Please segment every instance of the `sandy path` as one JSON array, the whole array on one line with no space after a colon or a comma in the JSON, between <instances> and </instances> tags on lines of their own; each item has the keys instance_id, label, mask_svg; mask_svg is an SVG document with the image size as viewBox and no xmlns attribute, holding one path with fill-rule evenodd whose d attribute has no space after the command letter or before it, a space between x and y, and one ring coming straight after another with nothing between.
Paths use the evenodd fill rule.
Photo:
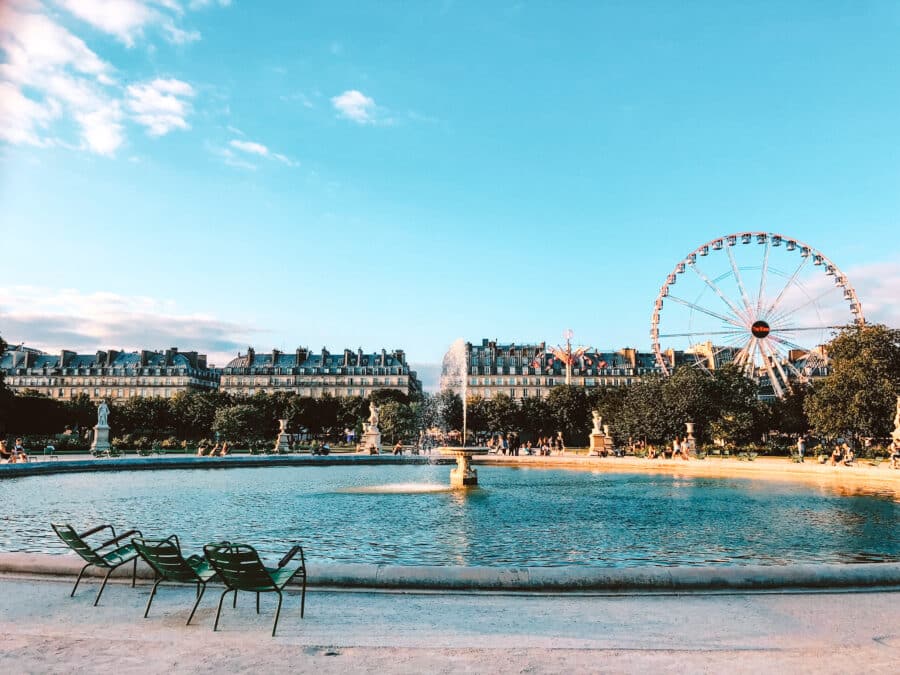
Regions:
<instances>
[{"instance_id":1,"label":"sandy path","mask_svg":"<svg viewBox=\"0 0 900 675\"><path fill-rule=\"evenodd\" d=\"M191 589L169 586L156 597L149 620L141 617L150 586L110 585L99 608L92 608L95 580L69 600L70 581L34 580L0 577L0 617L5 635L0 644L0 672L287 672L345 673L352 672L648 672L720 671L756 673L765 668L794 672L897 672L900 661L900 593L728 594L575 596L314 591L308 594L306 619L300 621L297 595L287 597L277 639L269 637L274 601L264 597L262 616L255 615L251 594L242 595L236 611L226 606L219 632L211 632L217 593L205 598L191 628L184 625L191 601Z\"/></svg>"}]
</instances>

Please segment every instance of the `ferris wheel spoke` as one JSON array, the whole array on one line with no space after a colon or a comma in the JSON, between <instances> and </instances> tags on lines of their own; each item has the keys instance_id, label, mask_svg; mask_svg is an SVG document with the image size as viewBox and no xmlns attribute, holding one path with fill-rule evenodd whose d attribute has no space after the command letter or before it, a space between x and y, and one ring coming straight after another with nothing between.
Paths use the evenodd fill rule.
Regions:
<instances>
[{"instance_id":1,"label":"ferris wheel spoke","mask_svg":"<svg viewBox=\"0 0 900 675\"><path fill-rule=\"evenodd\" d=\"M807 379L803 373L795 366L786 347L783 346L777 343L774 339L770 347L776 351L781 358L781 359L787 367L801 382L805 382Z\"/></svg>"},{"instance_id":2,"label":"ferris wheel spoke","mask_svg":"<svg viewBox=\"0 0 900 675\"><path fill-rule=\"evenodd\" d=\"M772 329L777 331L780 333L784 332L789 333L820 330L834 329L838 330L844 327L843 326L837 325L824 325L822 326L796 327L788 326L778 326Z\"/></svg>"},{"instance_id":3,"label":"ferris wheel spoke","mask_svg":"<svg viewBox=\"0 0 900 675\"><path fill-rule=\"evenodd\" d=\"M726 247L726 251L731 267L733 274L741 294L742 300L747 311L747 315L748 317L752 316L752 313L749 299L741 276L732 251L732 247Z\"/></svg>"},{"instance_id":4,"label":"ferris wheel spoke","mask_svg":"<svg viewBox=\"0 0 900 675\"><path fill-rule=\"evenodd\" d=\"M699 269L695 263L690 265L691 268L704 282L730 309L736 319L745 325L749 325L749 315L745 313L736 306L708 276Z\"/></svg>"},{"instance_id":5,"label":"ferris wheel spoke","mask_svg":"<svg viewBox=\"0 0 900 675\"><path fill-rule=\"evenodd\" d=\"M746 328L746 326L733 318L718 313L697 304L673 295L669 295L667 298L683 305L729 324L733 325L739 328Z\"/></svg>"},{"instance_id":6,"label":"ferris wheel spoke","mask_svg":"<svg viewBox=\"0 0 900 675\"><path fill-rule=\"evenodd\" d=\"M781 321L796 313L812 304L817 304L821 299L834 292L834 289L828 288L819 295L814 298L809 299L800 305L786 310L784 310L774 317L772 319L771 323L776 324Z\"/></svg>"},{"instance_id":7,"label":"ferris wheel spoke","mask_svg":"<svg viewBox=\"0 0 900 675\"><path fill-rule=\"evenodd\" d=\"M775 371L772 366L772 362L775 357L770 358L770 354L765 344L765 340L759 340L758 344L764 366L777 397L782 398L784 393Z\"/></svg>"},{"instance_id":8,"label":"ferris wheel spoke","mask_svg":"<svg viewBox=\"0 0 900 675\"><path fill-rule=\"evenodd\" d=\"M768 318L780 302L788 288L794 284L803 268L809 260L809 257L802 257L800 263L789 278L775 299L767 308L763 316Z\"/></svg>"},{"instance_id":9,"label":"ferris wheel spoke","mask_svg":"<svg viewBox=\"0 0 900 675\"><path fill-rule=\"evenodd\" d=\"M773 340L778 343L782 344L791 349L805 352L809 352L810 350L799 345L782 337L776 336L770 333L768 338Z\"/></svg>"},{"instance_id":10,"label":"ferris wheel spoke","mask_svg":"<svg viewBox=\"0 0 900 675\"><path fill-rule=\"evenodd\" d=\"M757 318L761 314L763 297L765 287L766 279L768 272L768 266L770 250L770 241L767 237L766 241L759 287L756 305L756 314Z\"/></svg>"},{"instance_id":11,"label":"ferris wheel spoke","mask_svg":"<svg viewBox=\"0 0 900 675\"><path fill-rule=\"evenodd\" d=\"M702 331L696 332L674 333L659 334L658 337L672 338L673 337L695 337L722 335L742 335L746 333L746 329L742 327L738 329L723 331Z\"/></svg>"},{"instance_id":12,"label":"ferris wheel spoke","mask_svg":"<svg viewBox=\"0 0 900 675\"><path fill-rule=\"evenodd\" d=\"M696 360L694 366L700 366L707 370L706 363L711 363L713 368L717 367L716 357L720 354L727 351L734 351L735 353L732 359L733 361L741 351L738 347L738 345L744 336L739 336L726 341L726 344L720 347L708 355L695 355Z\"/></svg>"}]
</instances>

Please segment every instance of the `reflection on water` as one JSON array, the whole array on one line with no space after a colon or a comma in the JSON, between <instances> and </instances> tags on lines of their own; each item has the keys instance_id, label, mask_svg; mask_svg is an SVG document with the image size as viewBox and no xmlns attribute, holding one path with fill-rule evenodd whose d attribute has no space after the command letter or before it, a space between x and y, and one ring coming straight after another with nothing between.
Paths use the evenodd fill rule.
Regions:
<instances>
[{"instance_id":1,"label":"reflection on water","mask_svg":"<svg viewBox=\"0 0 900 675\"><path fill-rule=\"evenodd\" d=\"M592 565L597 566L783 564L798 562L851 562L900 560L900 502L892 488L836 487L827 482L800 483L723 478L479 467L480 490L449 490L448 467L424 466L307 467L274 467L36 476L0 481L0 493L6 506L0 518L0 550L66 552L49 528L50 521L69 522L80 528L107 521L123 528L140 527L146 536L178 534L187 549L197 552L204 542L225 539L250 542L274 556L294 540L300 540L314 562L520 566Z\"/></svg>"}]
</instances>

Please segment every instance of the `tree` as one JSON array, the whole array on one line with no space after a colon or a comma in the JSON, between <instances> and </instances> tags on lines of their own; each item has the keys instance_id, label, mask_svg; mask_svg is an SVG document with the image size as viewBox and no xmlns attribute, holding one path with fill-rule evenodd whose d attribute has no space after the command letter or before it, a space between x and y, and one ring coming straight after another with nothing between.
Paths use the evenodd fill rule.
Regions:
<instances>
[{"instance_id":1,"label":"tree","mask_svg":"<svg viewBox=\"0 0 900 675\"><path fill-rule=\"evenodd\" d=\"M409 403L409 397L404 393L396 389L388 388L380 388L371 392L368 399L373 402L378 406L383 405L390 401L393 401L405 404Z\"/></svg>"},{"instance_id":2,"label":"tree","mask_svg":"<svg viewBox=\"0 0 900 675\"><path fill-rule=\"evenodd\" d=\"M488 424L487 406L484 398L478 395L468 396L466 402L466 411L467 431L477 436L491 430Z\"/></svg>"},{"instance_id":3,"label":"tree","mask_svg":"<svg viewBox=\"0 0 900 675\"><path fill-rule=\"evenodd\" d=\"M555 425L555 430L562 432L566 445L586 445L591 425L590 421L591 417L587 395L584 388L572 385L559 385L551 389L547 399L547 404L550 415Z\"/></svg>"},{"instance_id":4,"label":"tree","mask_svg":"<svg viewBox=\"0 0 900 675\"><path fill-rule=\"evenodd\" d=\"M498 432L506 434L516 428L518 405L510 396L502 393L496 393L492 398L484 402L486 423L488 431L494 432Z\"/></svg>"},{"instance_id":5,"label":"tree","mask_svg":"<svg viewBox=\"0 0 900 675\"><path fill-rule=\"evenodd\" d=\"M210 392L181 391L169 400L170 416L178 437L184 439L198 439L206 437L211 433L213 424L217 410L230 404L230 398L226 393Z\"/></svg>"},{"instance_id":6,"label":"tree","mask_svg":"<svg viewBox=\"0 0 900 675\"><path fill-rule=\"evenodd\" d=\"M804 402L804 410L816 431L828 437L848 436L858 440L863 437L884 437L890 434L897 395L900 391L900 331L880 325L850 326L843 329L826 348L831 360L832 372L813 386Z\"/></svg>"},{"instance_id":7,"label":"tree","mask_svg":"<svg viewBox=\"0 0 900 675\"><path fill-rule=\"evenodd\" d=\"M554 426L547 400L539 397L529 397L521 400L519 404L516 419L516 426L525 434L535 440L553 433Z\"/></svg>"},{"instance_id":8,"label":"tree","mask_svg":"<svg viewBox=\"0 0 900 675\"><path fill-rule=\"evenodd\" d=\"M624 437L636 440L644 440L650 443L660 444L669 440L677 433L679 428L664 404L665 379L658 376L650 376L627 388L619 418L615 422L617 431Z\"/></svg>"},{"instance_id":9,"label":"tree","mask_svg":"<svg viewBox=\"0 0 900 675\"><path fill-rule=\"evenodd\" d=\"M389 438L392 445L397 439L412 436L415 432L415 416L409 405L394 401L389 401L379 408L379 426L385 436Z\"/></svg>"},{"instance_id":10,"label":"tree","mask_svg":"<svg viewBox=\"0 0 900 675\"><path fill-rule=\"evenodd\" d=\"M65 409L65 413L67 424L80 429L90 428L96 423L97 417L97 408L86 393L82 392L63 404Z\"/></svg>"},{"instance_id":11,"label":"tree","mask_svg":"<svg viewBox=\"0 0 900 675\"><path fill-rule=\"evenodd\" d=\"M794 436L806 433L810 426L809 420L804 409L804 403L809 391L809 387L796 382L783 398L777 399L772 403L770 412L771 418L771 428L781 433Z\"/></svg>"},{"instance_id":12,"label":"tree","mask_svg":"<svg viewBox=\"0 0 900 675\"><path fill-rule=\"evenodd\" d=\"M440 425L446 430L461 430L463 425L463 404L460 396L451 390L446 390L439 393L436 398L438 417Z\"/></svg>"},{"instance_id":13,"label":"tree","mask_svg":"<svg viewBox=\"0 0 900 675\"><path fill-rule=\"evenodd\" d=\"M260 431L259 416L257 408L253 405L244 403L227 406L216 411L212 427L214 432L219 434L222 438L231 441L256 440L265 437Z\"/></svg>"}]
</instances>

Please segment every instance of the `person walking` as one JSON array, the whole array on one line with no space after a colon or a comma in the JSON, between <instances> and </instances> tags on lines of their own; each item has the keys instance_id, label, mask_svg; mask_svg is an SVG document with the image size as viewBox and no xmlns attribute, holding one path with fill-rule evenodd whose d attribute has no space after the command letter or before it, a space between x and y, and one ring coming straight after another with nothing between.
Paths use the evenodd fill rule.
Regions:
<instances>
[{"instance_id":1,"label":"person walking","mask_svg":"<svg viewBox=\"0 0 900 675\"><path fill-rule=\"evenodd\" d=\"M800 463L804 463L804 460L806 448L806 440L805 435L801 434L798 439L797 444L797 449L799 461Z\"/></svg>"}]
</instances>

